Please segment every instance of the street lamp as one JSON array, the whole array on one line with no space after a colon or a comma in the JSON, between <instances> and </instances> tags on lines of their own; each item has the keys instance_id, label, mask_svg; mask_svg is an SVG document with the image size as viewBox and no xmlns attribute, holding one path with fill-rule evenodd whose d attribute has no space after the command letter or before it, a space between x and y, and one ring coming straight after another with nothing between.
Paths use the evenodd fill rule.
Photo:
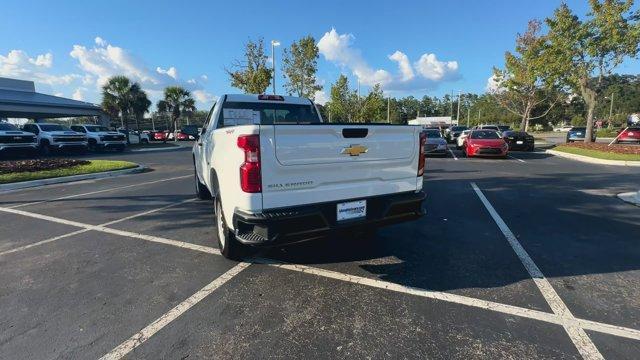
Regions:
<instances>
[{"instance_id":1,"label":"street lamp","mask_svg":"<svg viewBox=\"0 0 640 360\"><path fill-rule=\"evenodd\" d=\"M280 46L280 42L276 40L271 40L272 60L273 83L273 93L275 96L276 92L276 75L275 70L276 72L275 63L275 48L276 46Z\"/></svg>"}]
</instances>

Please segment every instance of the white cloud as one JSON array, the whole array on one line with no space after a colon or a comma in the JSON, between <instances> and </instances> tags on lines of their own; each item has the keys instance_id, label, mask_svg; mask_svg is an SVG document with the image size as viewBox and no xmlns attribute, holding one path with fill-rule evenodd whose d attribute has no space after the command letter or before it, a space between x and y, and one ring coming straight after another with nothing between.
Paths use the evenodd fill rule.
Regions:
<instances>
[{"instance_id":1,"label":"white cloud","mask_svg":"<svg viewBox=\"0 0 640 360\"><path fill-rule=\"evenodd\" d=\"M435 54L423 54L415 64L416 70L425 78L435 81L439 81L452 74L456 73L458 69L458 65L456 61L443 62L438 60Z\"/></svg>"},{"instance_id":2,"label":"white cloud","mask_svg":"<svg viewBox=\"0 0 640 360\"><path fill-rule=\"evenodd\" d=\"M217 100L218 97L204 90L193 90L192 94L195 100L198 102L206 105L206 104L210 105Z\"/></svg>"},{"instance_id":3,"label":"white cloud","mask_svg":"<svg viewBox=\"0 0 640 360\"><path fill-rule=\"evenodd\" d=\"M29 62L37 66L45 67L46 68L50 68L52 65L53 60L53 56L50 52L45 54L37 55L36 59L29 59Z\"/></svg>"},{"instance_id":4,"label":"white cloud","mask_svg":"<svg viewBox=\"0 0 640 360\"><path fill-rule=\"evenodd\" d=\"M53 75L47 72L52 65L54 56L50 53L38 55L34 58L30 57L27 53L21 50L11 50L6 56L0 55L0 76L34 81L38 83L49 85L65 85L69 84L80 76L76 74Z\"/></svg>"},{"instance_id":5,"label":"white cloud","mask_svg":"<svg viewBox=\"0 0 640 360\"><path fill-rule=\"evenodd\" d=\"M415 76L410 64L408 56L400 51L396 51L395 53L389 56L389 59L397 62L398 64L399 70L402 75L402 81L406 81L411 80Z\"/></svg>"},{"instance_id":6,"label":"white cloud","mask_svg":"<svg viewBox=\"0 0 640 360\"><path fill-rule=\"evenodd\" d=\"M325 105L329 100L329 98L327 94L323 90L319 90L315 92L314 97L314 102L321 105Z\"/></svg>"},{"instance_id":7,"label":"white cloud","mask_svg":"<svg viewBox=\"0 0 640 360\"><path fill-rule=\"evenodd\" d=\"M75 100L84 101L85 99L84 95L81 88L77 88L72 95L72 98Z\"/></svg>"},{"instance_id":8,"label":"white cloud","mask_svg":"<svg viewBox=\"0 0 640 360\"><path fill-rule=\"evenodd\" d=\"M94 39L95 44L101 47L103 47L107 46L107 42L102 38L98 36Z\"/></svg>"},{"instance_id":9,"label":"white cloud","mask_svg":"<svg viewBox=\"0 0 640 360\"><path fill-rule=\"evenodd\" d=\"M173 79L177 79L178 75L177 71L175 67L171 67L165 70L160 67L157 67L156 70L159 74L165 74L173 78Z\"/></svg>"},{"instance_id":10,"label":"white cloud","mask_svg":"<svg viewBox=\"0 0 640 360\"><path fill-rule=\"evenodd\" d=\"M498 91L500 87L500 83L497 80L495 75L491 75L487 80L486 86L485 87L485 91L492 93L494 93Z\"/></svg>"},{"instance_id":11,"label":"white cloud","mask_svg":"<svg viewBox=\"0 0 640 360\"><path fill-rule=\"evenodd\" d=\"M112 76L123 75L140 84L154 104L162 97L162 92L166 86L181 86L192 92L197 101L207 106L217 98L205 90L204 85L209 78L204 74L188 80L180 80L178 68L172 66L166 69L161 67L150 67L142 59L126 49L111 44L101 37L95 37L94 44L87 46L74 44L69 55L78 68L77 73L56 74L53 64L53 54L49 53L40 54L36 56L29 56L24 50L11 50L6 55L0 54L0 76L34 81L38 90L47 93L64 94L71 94L75 98L96 103L100 101L101 86Z\"/></svg>"},{"instance_id":12,"label":"white cloud","mask_svg":"<svg viewBox=\"0 0 640 360\"><path fill-rule=\"evenodd\" d=\"M458 63L454 61L439 61L435 54L426 53L421 56L418 61L412 64L406 54L398 50L388 56L389 60L397 63L398 71L395 75L384 69L373 69L364 58L360 50L351 46L355 38L352 34L340 34L334 28L325 33L318 43L319 52L323 55L325 59L351 71L359 80L362 84L371 86L378 83L386 90L397 90L404 91L433 89L441 82L457 80L459 78L458 71Z\"/></svg>"}]
</instances>

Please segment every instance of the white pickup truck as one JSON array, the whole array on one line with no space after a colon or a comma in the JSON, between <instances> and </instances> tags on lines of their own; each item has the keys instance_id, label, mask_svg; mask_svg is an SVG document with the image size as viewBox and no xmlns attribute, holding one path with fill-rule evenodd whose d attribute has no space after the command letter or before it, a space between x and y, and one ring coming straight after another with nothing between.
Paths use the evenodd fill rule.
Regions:
<instances>
[{"instance_id":1,"label":"white pickup truck","mask_svg":"<svg viewBox=\"0 0 640 360\"><path fill-rule=\"evenodd\" d=\"M317 238L332 230L346 228L361 230L371 230L383 225L416 219L422 215L425 195L422 191L425 160L423 150L426 139L419 126L379 124L346 124L324 123L316 107L309 99L274 95L223 95L211 110L193 149L196 193L200 199L214 198L219 248L224 257L240 259L246 246L272 246Z\"/></svg>"}]
</instances>

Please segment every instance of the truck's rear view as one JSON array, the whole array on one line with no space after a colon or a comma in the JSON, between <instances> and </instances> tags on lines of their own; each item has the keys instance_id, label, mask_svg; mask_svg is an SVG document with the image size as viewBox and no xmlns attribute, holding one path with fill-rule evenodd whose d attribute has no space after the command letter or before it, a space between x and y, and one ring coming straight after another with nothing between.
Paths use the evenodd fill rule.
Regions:
<instances>
[{"instance_id":1,"label":"truck's rear view","mask_svg":"<svg viewBox=\"0 0 640 360\"><path fill-rule=\"evenodd\" d=\"M272 246L321 237L332 230L343 228L369 230L379 226L414 219L422 215L422 175L425 167L423 149L425 139L420 136L420 127L382 124L346 124L324 123L313 103L307 99L266 95L226 95L216 104L194 148L194 161L196 169L196 188L200 197L213 196L217 213L219 245L222 253L227 257L240 258L244 246Z\"/></svg>"}]
</instances>

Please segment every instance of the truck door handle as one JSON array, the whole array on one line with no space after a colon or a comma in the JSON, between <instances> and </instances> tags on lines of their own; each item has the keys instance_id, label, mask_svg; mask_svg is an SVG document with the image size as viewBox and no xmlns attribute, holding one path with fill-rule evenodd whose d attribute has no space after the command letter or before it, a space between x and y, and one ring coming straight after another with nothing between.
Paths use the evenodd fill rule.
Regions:
<instances>
[{"instance_id":1,"label":"truck door handle","mask_svg":"<svg viewBox=\"0 0 640 360\"><path fill-rule=\"evenodd\" d=\"M342 136L345 138L362 138L366 137L368 133L368 129L366 128L343 128L342 131Z\"/></svg>"}]
</instances>

